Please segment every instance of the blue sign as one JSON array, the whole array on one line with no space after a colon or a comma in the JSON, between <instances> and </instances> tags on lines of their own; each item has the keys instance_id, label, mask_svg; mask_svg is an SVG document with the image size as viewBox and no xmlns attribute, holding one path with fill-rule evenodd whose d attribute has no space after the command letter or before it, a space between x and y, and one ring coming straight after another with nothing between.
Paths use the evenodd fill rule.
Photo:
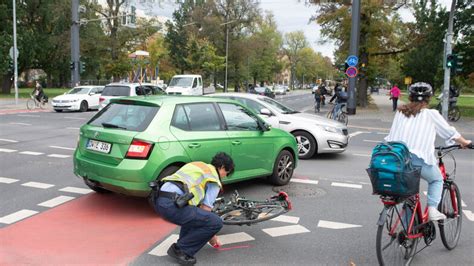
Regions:
<instances>
[{"instance_id":1,"label":"blue sign","mask_svg":"<svg viewBox=\"0 0 474 266\"><path fill-rule=\"evenodd\" d=\"M346 61L349 66L353 66L352 67L357 65L358 63L358 57L354 55L350 55L352 56L348 56L348 59L347 57Z\"/></svg>"}]
</instances>

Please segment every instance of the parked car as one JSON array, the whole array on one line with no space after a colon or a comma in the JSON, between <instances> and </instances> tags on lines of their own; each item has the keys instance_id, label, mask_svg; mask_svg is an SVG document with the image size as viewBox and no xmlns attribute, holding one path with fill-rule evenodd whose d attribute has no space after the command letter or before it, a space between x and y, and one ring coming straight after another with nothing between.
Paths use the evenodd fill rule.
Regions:
<instances>
[{"instance_id":1,"label":"parked car","mask_svg":"<svg viewBox=\"0 0 474 266\"><path fill-rule=\"evenodd\" d=\"M78 86L61 95L54 97L51 102L53 109L57 112L61 112L64 110L79 111L84 112L90 109L99 109L99 98L105 86Z\"/></svg>"},{"instance_id":2,"label":"parked car","mask_svg":"<svg viewBox=\"0 0 474 266\"><path fill-rule=\"evenodd\" d=\"M250 93L255 94L266 96L271 98L275 98L275 94L269 88L265 87L255 87L253 91L251 92L249 91Z\"/></svg>"},{"instance_id":3,"label":"parked car","mask_svg":"<svg viewBox=\"0 0 474 266\"><path fill-rule=\"evenodd\" d=\"M282 129L294 135L298 144L298 155L300 159L308 159L319 153L340 153L345 151L349 139L347 126L339 122L327 118L305 113L301 113L290 108L273 99L264 96L239 93L218 93L210 96L235 100L241 103L255 112L268 123L273 127Z\"/></svg>"},{"instance_id":4,"label":"parked car","mask_svg":"<svg viewBox=\"0 0 474 266\"><path fill-rule=\"evenodd\" d=\"M278 85L274 87L274 93L277 95L286 95L286 90L283 86L279 85Z\"/></svg>"},{"instance_id":5,"label":"parked car","mask_svg":"<svg viewBox=\"0 0 474 266\"><path fill-rule=\"evenodd\" d=\"M74 155L74 174L83 179L88 187L99 193L111 191L127 195L142 196L149 195L148 183L153 180L158 180L173 173L183 165L192 161L203 161L208 163L217 152L226 152L233 158L235 165L235 172L223 180L224 184L265 176L275 185L283 185L288 183L297 164L297 146L295 138L290 134L277 128L270 127L257 115L239 103L231 100L207 97L161 96L131 97L115 99L80 128L80 136Z\"/></svg>"},{"instance_id":6,"label":"parked car","mask_svg":"<svg viewBox=\"0 0 474 266\"><path fill-rule=\"evenodd\" d=\"M129 96L152 95L156 95L165 94L164 90L160 87L158 85L146 83L113 83L106 85L99 100L100 104L99 111L103 108L108 104L111 99Z\"/></svg>"}]
</instances>

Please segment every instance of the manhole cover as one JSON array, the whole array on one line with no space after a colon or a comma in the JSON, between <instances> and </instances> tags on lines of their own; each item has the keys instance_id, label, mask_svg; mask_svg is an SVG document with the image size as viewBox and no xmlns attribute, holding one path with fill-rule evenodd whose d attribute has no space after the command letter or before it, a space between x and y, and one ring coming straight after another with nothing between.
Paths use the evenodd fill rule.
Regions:
<instances>
[{"instance_id":1,"label":"manhole cover","mask_svg":"<svg viewBox=\"0 0 474 266\"><path fill-rule=\"evenodd\" d=\"M276 186L271 189L275 192L285 191L290 197L296 197L311 198L324 196L327 193L324 190L313 185L302 184L294 183L290 182L289 184L282 186Z\"/></svg>"}]
</instances>

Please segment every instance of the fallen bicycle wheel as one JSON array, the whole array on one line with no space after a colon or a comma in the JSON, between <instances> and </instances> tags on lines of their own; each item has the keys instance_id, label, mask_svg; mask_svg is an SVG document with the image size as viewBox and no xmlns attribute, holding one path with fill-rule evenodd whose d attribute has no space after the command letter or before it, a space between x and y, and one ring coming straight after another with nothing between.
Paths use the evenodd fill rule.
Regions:
<instances>
[{"instance_id":1,"label":"fallen bicycle wheel","mask_svg":"<svg viewBox=\"0 0 474 266\"><path fill-rule=\"evenodd\" d=\"M224 224L231 225L248 225L268 220L276 217L288 211L287 209L280 205L274 204L264 204L258 205L250 208L240 208L234 209L224 213L221 213L220 216Z\"/></svg>"}]
</instances>

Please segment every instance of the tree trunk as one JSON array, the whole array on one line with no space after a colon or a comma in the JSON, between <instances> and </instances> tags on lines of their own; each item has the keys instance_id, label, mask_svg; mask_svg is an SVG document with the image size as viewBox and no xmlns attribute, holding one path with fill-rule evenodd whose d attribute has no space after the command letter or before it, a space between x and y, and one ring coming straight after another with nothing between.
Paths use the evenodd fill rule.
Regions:
<instances>
[{"instance_id":1,"label":"tree trunk","mask_svg":"<svg viewBox=\"0 0 474 266\"><path fill-rule=\"evenodd\" d=\"M366 70L369 63L369 58L367 50L367 42L369 33L365 29L369 28L368 26L366 27L361 27L360 38L360 48L361 46L360 52L359 75L359 79L357 91L357 105L361 107L367 107L367 100L368 94L367 96L368 80L368 74ZM361 25L370 25L370 14L361 14ZM365 65L365 68L360 66Z\"/></svg>"},{"instance_id":2,"label":"tree trunk","mask_svg":"<svg viewBox=\"0 0 474 266\"><path fill-rule=\"evenodd\" d=\"M9 95L11 92L11 88L13 84L13 74L9 73L5 74L4 74L2 78L2 88L1 93L7 95Z\"/></svg>"}]
</instances>

